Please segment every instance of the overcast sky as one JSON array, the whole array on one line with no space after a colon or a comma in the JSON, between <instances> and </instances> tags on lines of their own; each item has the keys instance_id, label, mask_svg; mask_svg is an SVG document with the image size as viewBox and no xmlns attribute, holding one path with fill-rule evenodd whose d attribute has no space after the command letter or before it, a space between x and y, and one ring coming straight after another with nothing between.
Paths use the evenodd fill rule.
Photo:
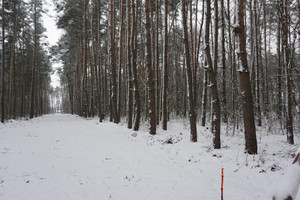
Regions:
<instances>
[{"instance_id":1,"label":"overcast sky","mask_svg":"<svg viewBox=\"0 0 300 200\"><path fill-rule=\"evenodd\" d=\"M62 30L58 29L56 25L56 13L54 10L54 6L52 2L53 1L46 1L43 6L44 6L44 8L48 10L47 13L43 14L43 17L44 27L47 29L46 34L48 38L48 43L49 41L50 45L55 45L59 39L62 33ZM51 76L51 85L54 87L59 86L59 78L56 72ZM61 67L61 63L52 63L52 67L55 69L57 69L60 65Z\"/></svg>"}]
</instances>

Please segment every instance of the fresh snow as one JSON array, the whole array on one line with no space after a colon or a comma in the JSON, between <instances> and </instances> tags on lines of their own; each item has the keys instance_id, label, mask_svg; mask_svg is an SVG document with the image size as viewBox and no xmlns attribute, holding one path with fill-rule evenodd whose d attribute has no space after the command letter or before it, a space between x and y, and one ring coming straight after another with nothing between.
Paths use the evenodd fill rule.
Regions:
<instances>
[{"instance_id":1,"label":"fresh snow","mask_svg":"<svg viewBox=\"0 0 300 200\"><path fill-rule=\"evenodd\" d=\"M43 116L29 121L24 120L8 122L0 125L0 200L104 200L108 199L121 200L184 200L196 200L203 199L216 200L220 199L221 175L221 168L224 168L224 199L237 200L270 200L275 191L288 188L277 188L279 182L287 177L286 169L290 168L299 144L299 135L295 139L297 145L290 145L286 143L286 136L278 133L267 134L264 128L257 131L258 137L259 152L256 156L244 154L244 136L241 130L236 130L235 136L232 136L232 130L227 130L229 136L225 136L226 130L222 129L222 150L216 150L212 148L212 136L208 129L198 126L198 143L193 143L189 141L188 121L173 121L168 125L169 131L158 130L158 134L154 136L149 135L146 127L142 127L142 131L136 132L126 129L126 124L117 125L109 122L99 123L97 119L84 119L76 116L61 114ZM298 193L296 200L300 200L300 196Z\"/></svg>"},{"instance_id":2,"label":"fresh snow","mask_svg":"<svg viewBox=\"0 0 300 200\"><path fill-rule=\"evenodd\" d=\"M277 186L275 191L274 192L274 196L276 196L276 199L284 199L290 196L294 199L296 198L297 193L299 189L300 179L300 163L299 159L294 161L293 165L290 166L286 171L286 173ZM297 154L300 153L300 147L297 153Z\"/></svg>"}]
</instances>

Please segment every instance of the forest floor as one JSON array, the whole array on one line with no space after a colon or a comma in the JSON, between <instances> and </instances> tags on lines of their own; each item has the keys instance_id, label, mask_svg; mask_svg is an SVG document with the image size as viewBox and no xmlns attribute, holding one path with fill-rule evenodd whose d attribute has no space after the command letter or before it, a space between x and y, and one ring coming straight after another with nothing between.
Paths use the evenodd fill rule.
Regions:
<instances>
[{"instance_id":1,"label":"forest floor","mask_svg":"<svg viewBox=\"0 0 300 200\"><path fill-rule=\"evenodd\" d=\"M198 143L190 143L189 128L188 123L181 120L169 122L169 131L163 131L159 128L157 136L152 136L147 133L147 127L142 127L142 131L136 132L126 129L126 124L117 125L109 122L99 123L97 119L84 119L80 117L64 114L42 116L29 121L23 120L12 121L0 125L0 199L5 200L104 200L108 199L121 200L216 200L220 199L221 177L221 168L224 168L224 200L238 200L271 199L270 196L284 175L286 170L291 164L300 143L299 134L295 138L296 145L290 145L286 143L286 136L275 130L269 134L263 127L257 131L259 152L256 156L244 154L244 134L238 130L232 137L232 130L223 128L222 133L222 149L214 150L211 145L212 135L206 128L198 127ZM300 193L296 198L300 200Z\"/></svg>"}]
</instances>

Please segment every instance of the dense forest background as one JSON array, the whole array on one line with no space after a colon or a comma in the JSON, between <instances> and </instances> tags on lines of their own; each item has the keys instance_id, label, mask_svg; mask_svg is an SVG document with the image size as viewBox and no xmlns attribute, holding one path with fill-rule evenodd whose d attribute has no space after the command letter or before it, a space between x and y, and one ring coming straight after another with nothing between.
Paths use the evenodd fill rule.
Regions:
<instances>
[{"instance_id":1,"label":"dense forest background","mask_svg":"<svg viewBox=\"0 0 300 200\"><path fill-rule=\"evenodd\" d=\"M293 145L295 129L299 130L300 102L300 0L215 0L171 0L62 0L54 1L58 17L57 26L65 31L57 45L51 47L46 43L41 17L44 10L42 0L19 1L15 0L2 0L1 23L1 121L23 117L31 118L55 111L60 104L60 112L76 114L86 118L98 116L101 123L105 119L118 123L124 120L130 129L138 130L141 123L149 124L149 134L156 134L156 127L161 124L166 131L169 119L190 119L191 141L197 142L197 131L196 124L209 127L214 136L212 141L214 148L221 148L221 126L232 127L230 134L234 134L234 129L245 129L245 147L248 153L257 153L256 126L264 126L272 133L275 129L287 135L287 142ZM64 66L59 69L61 88L52 88L50 76L52 72L51 63L60 59Z\"/></svg>"}]
</instances>

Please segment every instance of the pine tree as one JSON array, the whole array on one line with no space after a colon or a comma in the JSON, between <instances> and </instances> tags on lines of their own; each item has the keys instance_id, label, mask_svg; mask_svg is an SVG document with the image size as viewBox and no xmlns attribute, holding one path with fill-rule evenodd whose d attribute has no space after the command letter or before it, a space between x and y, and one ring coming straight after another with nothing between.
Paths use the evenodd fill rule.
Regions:
<instances>
[{"instance_id":1,"label":"pine tree","mask_svg":"<svg viewBox=\"0 0 300 200\"><path fill-rule=\"evenodd\" d=\"M240 63L239 74L241 93L242 99L242 107L244 124L245 138L245 148L248 154L257 154L257 147L256 132L254 118L254 114L252 100L252 94L250 86L250 79L248 66L247 61L246 43L245 26L244 20L245 14L245 4L244 0L237 0L237 26L233 29L238 42L238 51L237 55L239 59Z\"/></svg>"},{"instance_id":2,"label":"pine tree","mask_svg":"<svg viewBox=\"0 0 300 200\"><path fill-rule=\"evenodd\" d=\"M189 105L189 117L190 121L191 141L193 142L197 142L197 133L196 120L196 116L194 104L193 90L192 77L191 62L190 51L188 33L187 26L186 7L185 0L181 0L182 8L182 18L184 35L185 55L187 75L188 81L187 79L188 85Z\"/></svg>"}]
</instances>

